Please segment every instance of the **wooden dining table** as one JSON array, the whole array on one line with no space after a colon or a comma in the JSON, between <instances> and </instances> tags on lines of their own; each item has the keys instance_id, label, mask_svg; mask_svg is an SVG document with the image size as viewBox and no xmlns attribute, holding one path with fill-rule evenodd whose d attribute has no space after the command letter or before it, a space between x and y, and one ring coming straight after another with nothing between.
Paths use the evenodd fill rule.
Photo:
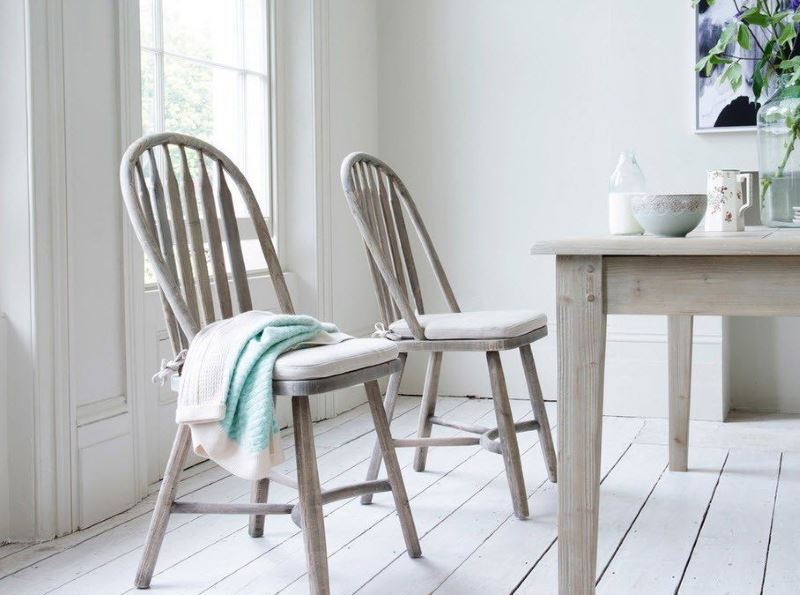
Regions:
<instances>
[{"instance_id":1,"label":"wooden dining table","mask_svg":"<svg viewBox=\"0 0 800 595\"><path fill-rule=\"evenodd\" d=\"M669 418L669 459L671 472L687 471L691 362L692 325L693 315L754 316L800 315L800 230L749 228L742 232L695 232L684 238L667 238L648 236L605 236L542 241L533 246L532 255L556 255L558 383L558 486L559 498L558 531L559 587L560 595L587 595L595 591L597 550L606 321L607 315L664 315L668 316Z\"/></svg>"}]
</instances>

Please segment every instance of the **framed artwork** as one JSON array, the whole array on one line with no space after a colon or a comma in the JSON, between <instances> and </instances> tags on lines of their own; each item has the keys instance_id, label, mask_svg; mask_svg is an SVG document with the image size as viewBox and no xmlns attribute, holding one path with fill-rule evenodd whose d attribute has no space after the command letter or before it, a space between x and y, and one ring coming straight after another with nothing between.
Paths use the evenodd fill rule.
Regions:
<instances>
[{"instance_id":1,"label":"framed artwork","mask_svg":"<svg viewBox=\"0 0 800 595\"><path fill-rule=\"evenodd\" d=\"M735 93L727 83L718 84L718 80L723 70L723 65L716 65L709 75L704 72L696 73L695 130L701 132L755 130L757 107L752 87L753 60L743 60L743 80L741 86ZM695 47L696 61L703 57L717 42L724 28L737 14L736 0L716 0L711 7L702 0L696 10L695 33ZM760 58L760 53L755 46L752 50L744 51L737 48L736 52L749 58ZM735 44L731 43L731 54Z\"/></svg>"}]
</instances>

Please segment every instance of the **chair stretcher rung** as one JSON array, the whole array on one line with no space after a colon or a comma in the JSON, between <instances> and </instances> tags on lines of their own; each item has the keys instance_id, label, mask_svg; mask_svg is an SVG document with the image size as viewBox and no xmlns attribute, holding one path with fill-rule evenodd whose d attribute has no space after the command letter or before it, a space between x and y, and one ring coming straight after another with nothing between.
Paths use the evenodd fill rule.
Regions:
<instances>
[{"instance_id":1,"label":"chair stretcher rung","mask_svg":"<svg viewBox=\"0 0 800 595\"><path fill-rule=\"evenodd\" d=\"M428 447L441 446L463 446L476 445L480 444L481 437L463 436L465 437L436 437L422 438L394 439L393 443L395 447L415 447L424 446Z\"/></svg>"},{"instance_id":2,"label":"chair stretcher rung","mask_svg":"<svg viewBox=\"0 0 800 595\"><path fill-rule=\"evenodd\" d=\"M223 503L189 502L174 502L171 507L171 513L182 514L245 514L249 515L254 514L268 515L281 514L290 514L294 505L288 504L254 503Z\"/></svg>"},{"instance_id":3,"label":"chair stretcher rung","mask_svg":"<svg viewBox=\"0 0 800 595\"><path fill-rule=\"evenodd\" d=\"M321 499L323 505L346 498L355 497L366 494L391 491L391 483L387 480L370 480L321 492ZM301 521L301 506L299 503L292 508L291 517L293 521L297 526L302 528Z\"/></svg>"},{"instance_id":4,"label":"chair stretcher rung","mask_svg":"<svg viewBox=\"0 0 800 595\"><path fill-rule=\"evenodd\" d=\"M502 454L502 445L498 438L499 432L497 428L495 428L481 435L480 440L481 447L491 452L498 454ZM540 424L535 420L526 420L519 422L515 422L514 425L515 432L521 432L534 430L538 430Z\"/></svg>"},{"instance_id":5,"label":"chair stretcher rung","mask_svg":"<svg viewBox=\"0 0 800 595\"><path fill-rule=\"evenodd\" d=\"M491 428L479 425L461 423L461 422L447 420L437 416L430 417L430 422L435 425L456 429L470 433L481 435L491 430Z\"/></svg>"},{"instance_id":6,"label":"chair stretcher rung","mask_svg":"<svg viewBox=\"0 0 800 595\"><path fill-rule=\"evenodd\" d=\"M321 493L322 504L325 504L347 498L359 496L364 494L391 491L391 483L387 480L371 480L328 490Z\"/></svg>"},{"instance_id":7,"label":"chair stretcher rung","mask_svg":"<svg viewBox=\"0 0 800 595\"><path fill-rule=\"evenodd\" d=\"M271 473L267 476L269 480L284 486L292 488L297 490L298 488L297 480L293 477L280 473Z\"/></svg>"}]
</instances>

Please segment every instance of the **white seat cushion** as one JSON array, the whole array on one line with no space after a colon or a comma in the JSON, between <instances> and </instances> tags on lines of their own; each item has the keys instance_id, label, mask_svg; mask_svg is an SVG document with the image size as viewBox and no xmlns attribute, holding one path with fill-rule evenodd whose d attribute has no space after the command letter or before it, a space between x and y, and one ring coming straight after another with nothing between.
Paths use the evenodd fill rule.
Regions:
<instances>
[{"instance_id":1,"label":"white seat cushion","mask_svg":"<svg viewBox=\"0 0 800 595\"><path fill-rule=\"evenodd\" d=\"M273 372L273 380L300 380L329 377L367 367L378 365L396 359L399 353L398 347L388 339L374 338L354 338L336 344L305 347L284 353L276 360Z\"/></svg>"},{"instance_id":2,"label":"white seat cushion","mask_svg":"<svg viewBox=\"0 0 800 595\"><path fill-rule=\"evenodd\" d=\"M504 311L483 311L456 313L426 314L417 317L424 330L425 337L430 340L473 339L499 339L516 337L546 326L547 318L545 314L539 312L526 310L508 310ZM391 323L389 330L403 339L414 338L406 320L402 319Z\"/></svg>"}]
</instances>

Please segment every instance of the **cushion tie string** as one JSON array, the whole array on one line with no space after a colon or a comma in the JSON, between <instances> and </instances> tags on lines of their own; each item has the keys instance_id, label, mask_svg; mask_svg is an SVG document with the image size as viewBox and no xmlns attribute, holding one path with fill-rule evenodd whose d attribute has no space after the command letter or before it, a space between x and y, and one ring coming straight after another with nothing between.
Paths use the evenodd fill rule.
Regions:
<instances>
[{"instance_id":1,"label":"cushion tie string","mask_svg":"<svg viewBox=\"0 0 800 595\"><path fill-rule=\"evenodd\" d=\"M162 358L160 370L155 374L151 378L152 383L163 387L167 380L172 376L180 373L186 358L187 353L187 349L182 349L171 361Z\"/></svg>"},{"instance_id":2,"label":"cushion tie string","mask_svg":"<svg viewBox=\"0 0 800 595\"><path fill-rule=\"evenodd\" d=\"M386 338L392 340L399 338L392 330L386 328L382 322L377 322L374 326L374 331L371 335L371 337L376 338Z\"/></svg>"}]
</instances>

